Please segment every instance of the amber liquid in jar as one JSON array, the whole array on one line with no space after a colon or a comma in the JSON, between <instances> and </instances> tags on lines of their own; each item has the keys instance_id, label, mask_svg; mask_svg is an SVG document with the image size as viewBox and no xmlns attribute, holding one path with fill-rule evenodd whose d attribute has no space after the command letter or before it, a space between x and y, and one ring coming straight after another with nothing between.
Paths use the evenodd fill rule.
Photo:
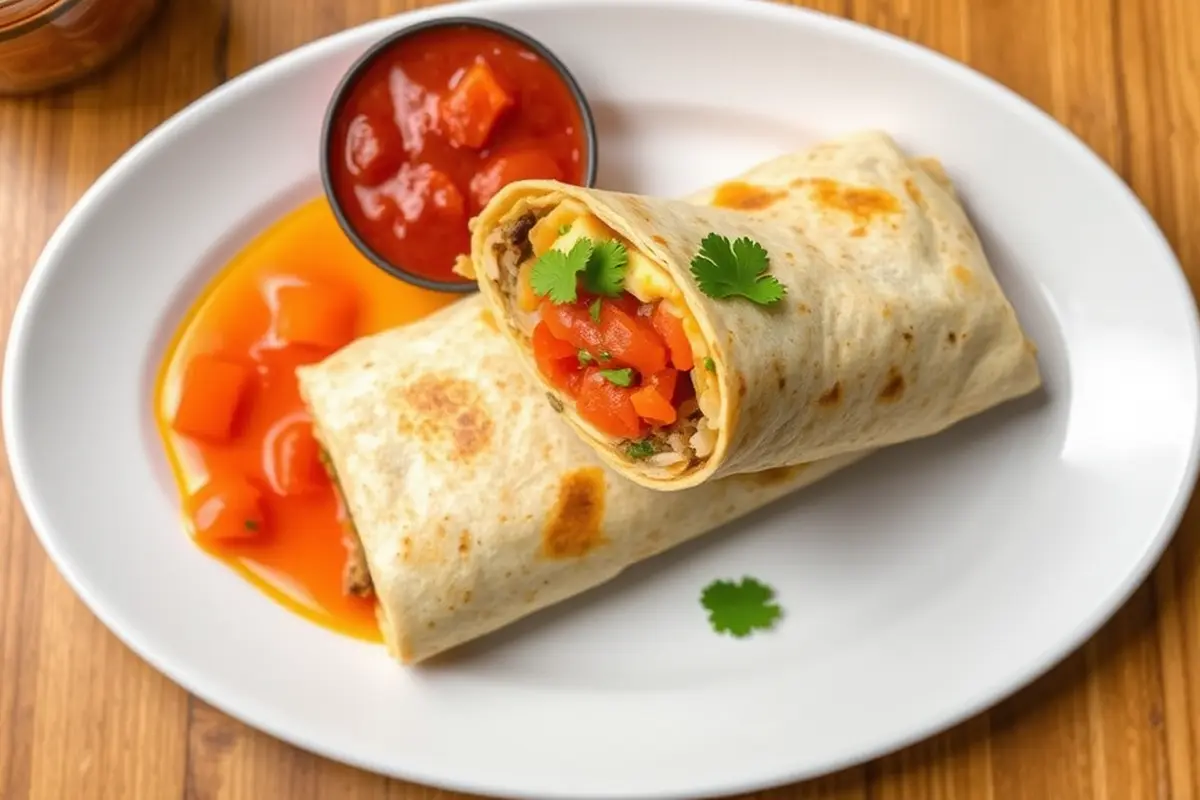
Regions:
<instances>
[{"instance_id":1,"label":"amber liquid in jar","mask_svg":"<svg viewBox=\"0 0 1200 800\"><path fill-rule=\"evenodd\" d=\"M89 74L115 57L139 34L161 4L163 0L0 0L0 94L24 94L61 85Z\"/></svg>"}]
</instances>

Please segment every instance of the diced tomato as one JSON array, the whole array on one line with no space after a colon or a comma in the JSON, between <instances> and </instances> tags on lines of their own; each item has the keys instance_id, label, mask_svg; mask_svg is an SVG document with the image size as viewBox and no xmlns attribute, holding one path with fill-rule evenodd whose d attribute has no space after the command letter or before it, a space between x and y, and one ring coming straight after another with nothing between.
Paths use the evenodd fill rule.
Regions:
<instances>
[{"instance_id":1,"label":"diced tomato","mask_svg":"<svg viewBox=\"0 0 1200 800\"><path fill-rule=\"evenodd\" d=\"M602 305L607 304L614 304L626 314L632 317L638 316L638 311L641 304L633 295L627 292L623 292L616 297L609 297L605 296L599 298ZM597 298L591 295L582 298L580 302L585 305L590 309L591 305Z\"/></svg>"},{"instance_id":2,"label":"diced tomato","mask_svg":"<svg viewBox=\"0 0 1200 800\"><path fill-rule=\"evenodd\" d=\"M351 175L361 178L368 184L378 184L395 173L403 161L405 152L399 131L387 117L375 121L364 114L357 114L349 124L346 136L344 157L347 169Z\"/></svg>"},{"instance_id":3,"label":"diced tomato","mask_svg":"<svg viewBox=\"0 0 1200 800\"><path fill-rule=\"evenodd\" d=\"M215 442L226 442L232 437L244 398L254 379L254 373L249 365L226 360L216 355L201 354L192 358L186 367L180 386L180 397L172 421L172 427L183 435Z\"/></svg>"},{"instance_id":4,"label":"diced tomato","mask_svg":"<svg viewBox=\"0 0 1200 800\"><path fill-rule=\"evenodd\" d=\"M635 409L640 417L654 424L668 425L676 421L677 413L673 400L678 373L675 369L666 369L643 380L642 385L632 393L631 400Z\"/></svg>"},{"instance_id":5,"label":"diced tomato","mask_svg":"<svg viewBox=\"0 0 1200 800\"><path fill-rule=\"evenodd\" d=\"M577 349L586 349L597 359L603 350L600 326L591 318L587 306L581 303L565 304L556 304L545 298L541 305L541 316L549 331L554 337L570 344Z\"/></svg>"},{"instance_id":6,"label":"diced tomato","mask_svg":"<svg viewBox=\"0 0 1200 800\"><path fill-rule=\"evenodd\" d=\"M276 493L283 496L303 495L317 490L328 484L329 478L320 461L320 448L313 434L311 422L302 418L283 419L267 433L264 443L263 463L264 471Z\"/></svg>"},{"instance_id":7,"label":"diced tomato","mask_svg":"<svg viewBox=\"0 0 1200 800\"><path fill-rule=\"evenodd\" d=\"M601 308L600 317L601 347L618 363L633 367L644 375L653 374L667 368L667 355L665 346L646 318L630 315L621 310L616 303L604 302Z\"/></svg>"},{"instance_id":8,"label":"diced tomato","mask_svg":"<svg viewBox=\"0 0 1200 800\"><path fill-rule=\"evenodd\" d=\"M540 179L563 180L563 173L557 162L543 151L527 150L496 156L474 175L470 183L470 189L477 208L482 208L501 189L508 184L519 180Z\"/></svg>"},{"instance_id":9,"label":"diced tomato","mask_svg":"<svg viewBox=\"0 0 1200 800\"><path fill-rule=\"evenodd\" d=\"M277 289L273 325L273 332L279 343L309 345L331 353L353 340L357 310L353 295L339 287L326 284L304 283L282 286Z\"/></svg>"},{"instance_id":10,"label":"diced tomato","mask_svg":"<svg viewBox=\"0 0 1200 800\"><path fill-rule=\"evenodd\" d=\"M633 405L631 397L634 389L615 385L601 374L599 369L592 367L585 370L575 407L581 418L603 432L615 437L639 438L646 429Z\"/></svg>"},{"instance_id":11,"label":"diced tomato","mask_svg":"<svg viewBox=\"0 0 1200 800\"><path fill-rule=\"evenodd\" d=\"M577 394L582 376L582 369L578 360L578 350L569 343L556 338L544 322L539 322L534 330L532 341L535 359L541 373L552 385L573 397Z\"/></svg>"},{"instance_id":12,"label":"diced tomato","mask_svg":"<svg viewBox=\"0 0 1200 800\"><path fill-rule=\"evenodd\" d=\"M259 491L245 480L230 477L208 483L186 500L187 512L193 524L196 538L204 542L213 543L252 539L261 536L266 530Z\"/></svg>"},{"instance_id":13,"label":"diced tomato","mask_svg":"<svg viewBox=\"0 0 1200 800\"><path fill-rule=\"evenodd\" d=\"M681 319L669 311L665 304L660 302L656 306L651 319L653 327L666 344L670 352L671 363L678 370L691 370L694 366L693 353Z\"/></svg>"},{"instance_id":14,"label":"diced tomato","mask_svg":"<svg viewBox=\"0 0 1200 800\"><path fill-rule=\"evenodd\" d=\"M499 83L494 72L485 60L479 59L470 67L441 104L441 116L448 140L456 147L464 146L477 149L484 145L501 114L514 104L514 100Z\"/></svg>"}]
</instances>

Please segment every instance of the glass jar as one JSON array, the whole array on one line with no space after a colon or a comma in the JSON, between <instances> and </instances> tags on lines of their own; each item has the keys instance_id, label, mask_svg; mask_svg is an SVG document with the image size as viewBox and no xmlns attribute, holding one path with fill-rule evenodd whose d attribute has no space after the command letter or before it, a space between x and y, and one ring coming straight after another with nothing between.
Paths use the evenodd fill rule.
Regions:
<instances>
[{"instance_id":1,"label":"glass jar","mask_svg":"<svg viewBox=\"0 0 1200 800\"><path fill-rule=\"evenodd\" d=\"M163 0L0 0L0 94L22 94L58 86L91 73L121 52L141 32Z\"/></svg>"}]
</instances>

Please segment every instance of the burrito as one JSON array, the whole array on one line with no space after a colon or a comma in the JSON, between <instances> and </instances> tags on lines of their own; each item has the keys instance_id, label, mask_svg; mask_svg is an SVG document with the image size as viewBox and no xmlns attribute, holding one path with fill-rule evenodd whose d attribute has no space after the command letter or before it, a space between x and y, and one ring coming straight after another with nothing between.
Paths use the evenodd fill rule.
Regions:
<instances>
[{"instance_id":1,"label":"burrito","mask_svg":"<svg viewBox=\"0 0 1200 800\"><path fill-rule=\"evenodd\" d=\"M299 387L364 561L366 590L374 590L380 627L390 654L405 664L417 663L611 579L624 568L713 529L847 465L866 453L722 480L694 490L667 495L630 483L611 470L562 421L518 362L481 297L475 294L415 323L358 340L318 364L298 368Z\"/></svg>"},{"instance_id":2,"label":"burrito","mask_svg":"<svg viewBox=\"0 0 1200 800\"><path fill-rule=\"evenodd\" d=\"M470 271L528 373L540 383L551 405L609 466L642 486L660 490L683 490L717 478L799 464L927 436L1041 385L1035 350L989 265L974 229L938 161L911 159L883 132L863 132L776 159L682 201L576 187L545 180L516 181L499 192L473 222Z\"/></svg>"}]
</instances>

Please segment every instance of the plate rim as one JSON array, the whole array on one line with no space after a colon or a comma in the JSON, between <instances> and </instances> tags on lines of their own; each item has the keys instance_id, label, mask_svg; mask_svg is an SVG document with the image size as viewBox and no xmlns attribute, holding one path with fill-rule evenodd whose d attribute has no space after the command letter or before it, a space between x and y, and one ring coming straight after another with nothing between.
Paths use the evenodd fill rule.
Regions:
<instances>
[{"instance_id":1,"label":"plate rim","mask_svg":"<svg viewBox=\"0 0 1200 800\"><path fill-rule=\"evenodd\" d=\"M104 198L109 189L132 165L222 104L232 102L272 76L338 50L346 40L374 37L423 20L458 14L490 15L491 10L532 7L565 11L588 4L577 0L463 0L379 18L311 41L270 58L200 96L150 130L97 177L67 212L47 241L29 273L13 312L0 387L0 420L14 488L30 526L52 564L81 601L127 648L175 684L244 724L311 753L377 774L448 789L502 797L528 796L517 787L482 784L470 775L429 774L416 763L397 771L394 763L380 762L333 743L317 743L275 721L270 713L252 706L228 707L202 676L185 664L169 664L129 621L100 602L86 571L64 552L38 505L26 502L37 494L20 434L12 429L19 386L13 385L25 359L30 325L60 251L78 226ZM758 16L785 24L813 27L823 36L853 37L863 43L927 65L967 84L974 93L991 94L1006 112L1026 118L1043 136L1060 141L1106 176L1112 191L1120 195L1145 229L1167 264L1174 266L1172 279L1186 299L1189 344L1200 396L1200 310L1176 252L1145 205L1121 176L1074 132L1010 88L971 67L923 45L856 21L766 0L731 5L723 0L605 0L606 7L661 7L675 11L708 10L735 16ZM1069 632L1036 658L979 691L955 713L917 720L906 735L872 740L871 745L820 764L750 777L744 775L705 788L704 796L723 796L795 783L881 757L945 731L1008 698L1054 668L1100 630L1145 581L1173 539L1196 488L1200 462L1200 402L1195 407L1189 454L1173 499L1139 560L1131 564L1124 581ZM696 797L695 792L659 792L654 797ZM584 786L570 796L593 797Z\"/></svg>"}]
</instances>

